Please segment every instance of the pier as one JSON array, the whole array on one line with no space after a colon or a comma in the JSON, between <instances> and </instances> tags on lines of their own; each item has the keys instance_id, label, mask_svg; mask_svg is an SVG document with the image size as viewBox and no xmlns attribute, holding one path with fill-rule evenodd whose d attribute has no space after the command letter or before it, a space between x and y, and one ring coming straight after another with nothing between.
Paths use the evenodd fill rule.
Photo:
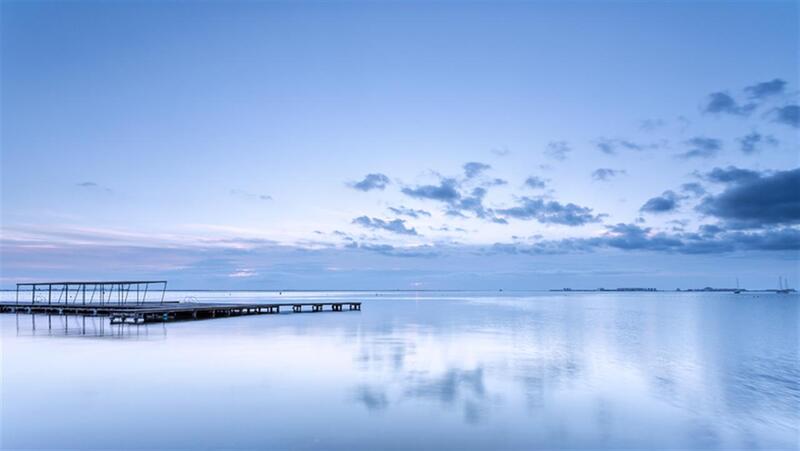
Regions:
<instances>
[{"instance_id":1,"label":"pier","mask_svg":"<svg viewBox=\"0 0 800 451\"><path fill-rule=\"evenodd\" d=\"M164 300L167 281L116 281L112 282L72 282L18 283L15 301L0 302L0 312L54 315L108 316L112 324L140 324L156 322L182 321L250 315L278 314L282 311L294 313L332 311L330 312L361 311L361 302L343 301L319 302L238 303L171 302ZM161 290L152 290L155 285ZM29 290L30 298L26 295Z\"/></svg>"}]
</instances>

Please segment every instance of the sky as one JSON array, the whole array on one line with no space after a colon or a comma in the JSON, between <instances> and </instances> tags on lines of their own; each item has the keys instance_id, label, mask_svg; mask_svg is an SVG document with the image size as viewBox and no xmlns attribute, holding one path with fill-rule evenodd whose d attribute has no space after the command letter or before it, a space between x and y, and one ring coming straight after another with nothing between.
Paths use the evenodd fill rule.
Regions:
<instances>
[{"instance_id":1,"label":"sky","mask_svg":"<svg viewBox=\"0 0 800 451\"><path fill-rule=\"evenodd\" d=\"M799 25L798 2L213 2L27 2L1 2L0 121L1 130L0 286L10 288L17 282L75 279L168 279L172 288L269 289L530 289L641 286L665 288L715 287L777 288L779 275L797 288L800 269Z\"/></svg>"}]
</instances>

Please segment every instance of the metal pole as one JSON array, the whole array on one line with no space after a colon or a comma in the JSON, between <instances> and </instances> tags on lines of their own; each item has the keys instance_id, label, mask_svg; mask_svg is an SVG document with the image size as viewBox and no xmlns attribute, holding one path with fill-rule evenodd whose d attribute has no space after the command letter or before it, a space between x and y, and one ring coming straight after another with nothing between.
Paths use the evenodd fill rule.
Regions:
<instances>
[{"instance_id":1,"label":"metal pole","mask_svg":"<svg viewBox=\"0 0 800 451\"><path fill-rule=\"evenodd\" d=\"M20 286L18 283L16 286L16 299L15 304L18 305L19 303L19 290Z\"/></svg>"},{"instance_id":2,"label":"metal pole","mask_svg":"<svg viewBox=\"0 0 800 451\"><path fill-rule=\"evenodd\" d=\"M34 283L32 286L32 298L31 304L33 305L35 302L35 294L36 286Z\"/></svg>"},{"instance_id":3,"label":"metal pole","mask_svg":"<svg viewBox=\"0 0 800 451\"><path fill-rule=\"evenodd\" d=\"M48 305L51 305L52 301L52 284L49 284L48 287Z\"/></svg>"},{"instance_id":4,"label":"metal pole","mask_svg":"<svg viewBox=\"0 0 800 451\"><path fill-rule=\"evenodd\" d=\"M165 291L166 291L167 282L165 281L164 280L163 285L162 294L160 303L163 304L164 300Z\"/></svg>"},{"instance_id":5,"label":"metal pole","mask_svg":"<svg viewBox=\"0 0 800 451\"><path fill-rule=\"evenodd\" d=\"M82 304L85 305L86 301L85 297L86 293L86 286L85 282L82 286Z\"/></svg>"}]
</instances>

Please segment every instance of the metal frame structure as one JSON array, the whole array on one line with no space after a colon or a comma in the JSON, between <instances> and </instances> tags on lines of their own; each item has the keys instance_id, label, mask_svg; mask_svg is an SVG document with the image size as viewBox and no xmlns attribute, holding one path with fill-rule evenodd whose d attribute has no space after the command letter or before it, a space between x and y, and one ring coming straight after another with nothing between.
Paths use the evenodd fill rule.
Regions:
<instances>
[{"instance_id":1,"label":"metal frame structure","mask_svg":"<svg viewBox=\"0 0 800 451\"><path fill-rule=\"evenodd\" d=\"M148 292L158 298L158 288L151 290L151 285L160 285L160 300L149 301L150 304L154 303L163 304L166 290L167 281L109 281L65 282L16 283L16 304L19 305L20 291L27 292L26 287L30 287L31 299L30 305L37 305L37 291L41 293L38 304L57 305L144 305L147 301ZM56 300L55 294L59 295Z\"/></svg>"}]
</instances>

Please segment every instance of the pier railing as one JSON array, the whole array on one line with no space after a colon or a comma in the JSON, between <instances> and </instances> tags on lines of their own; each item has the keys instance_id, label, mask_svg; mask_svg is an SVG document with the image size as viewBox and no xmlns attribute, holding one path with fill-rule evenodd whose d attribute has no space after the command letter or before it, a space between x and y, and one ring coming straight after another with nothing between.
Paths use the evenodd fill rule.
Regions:
<instances>
[{"instance_id":1,"label":"pier railing","mask_svg":"<svg viewBox=\"0 0 800 451\"><path fill-rule=\"evenodd\" d=\"M83 281L79 282L56 282L16 283L16 304L20 304L20 294L24 298L30 293L30 304L65 305L126 305L163 304L167 285L167 281Z\"/></svg>"}]
</instances>

